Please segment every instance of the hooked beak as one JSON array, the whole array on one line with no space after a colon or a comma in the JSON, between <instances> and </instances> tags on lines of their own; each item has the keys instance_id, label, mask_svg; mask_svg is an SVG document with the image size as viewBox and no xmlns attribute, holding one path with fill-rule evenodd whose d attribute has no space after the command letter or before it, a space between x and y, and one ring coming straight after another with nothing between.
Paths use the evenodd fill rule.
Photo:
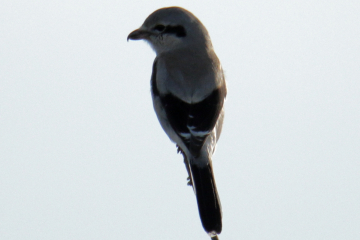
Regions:
<instances>
[{"instance_id":1,"label":"hooked beak","mask_svg":"<svg viewBox=\"0 0 360 240\"><path fill-rule=\"evenodd\" d=\"M146 30L141 29L137 29L135 30L128 35L127 40L127 41L132 40L136 40L147 39L152 33Z\"/></svg>"}]
</instances>

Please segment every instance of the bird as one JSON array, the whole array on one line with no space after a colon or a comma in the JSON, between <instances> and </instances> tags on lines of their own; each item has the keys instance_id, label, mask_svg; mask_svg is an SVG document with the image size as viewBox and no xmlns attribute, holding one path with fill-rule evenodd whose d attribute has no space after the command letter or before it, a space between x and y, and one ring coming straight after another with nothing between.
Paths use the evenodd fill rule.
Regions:
<instances>
[{"instance_id":1,"label":"bird","mask_svg":"<svg viewBox=\"0 0 360 240\"><path fill-rule=\"evenodd\" d=\"M153 106L161 126L172 142L176 144L178 150L184 157L184 162L189 175L187 184L192 186L197 200L198 209L203 228L212 239L218 239L217 235L222 232L222 212L220 200L215 181L212 163L212 158L216 145L221 133L224 117L224 104L227 93L227 89L223 69L213 47L207 30L200 20L188 10L180 7L166 7L157 10L150 14L139 28L133 31L128 35L127 40L146 40L157 54L153 64L150 85Z\"/></svg>"}]
</instances>

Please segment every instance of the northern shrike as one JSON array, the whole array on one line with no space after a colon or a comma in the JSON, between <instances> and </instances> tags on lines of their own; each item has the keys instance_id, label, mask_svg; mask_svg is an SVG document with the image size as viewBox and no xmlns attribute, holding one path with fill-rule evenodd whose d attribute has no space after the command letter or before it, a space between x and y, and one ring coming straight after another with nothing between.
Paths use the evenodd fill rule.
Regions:
<instances>
[{"instance_id":1,"label":"northern shrike","mask_svg":"<svg viewBox=\"0 0 360 240\"><path fill-rule=\"evenodd\" d=\"M216 187L211 160L216 144L221 132L224 115L223 106L227 91L223 71L219 60L214 51L208 32L204 26L191 12L179 7L161 8L148 16L142 26L128 35L128 39L135 40L145 39L155 51L157 56L154 61L151 82L151 90L154 108L161 126L171 140L177 144L178 150L184 157L185 164L189 174L189 184L193 187L197 200L199 212L203 227L208 234L215 239L222 229L222 214L220 201Z\"/></svg>"}]
</instances>

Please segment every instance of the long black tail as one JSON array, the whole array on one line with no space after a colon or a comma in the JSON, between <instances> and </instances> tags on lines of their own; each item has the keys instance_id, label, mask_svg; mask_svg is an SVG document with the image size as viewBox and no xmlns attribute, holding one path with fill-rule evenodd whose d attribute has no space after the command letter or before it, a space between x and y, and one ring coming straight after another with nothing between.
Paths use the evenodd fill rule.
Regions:
<instances>
[{"instance_id":1,"label":"long black tail","mask_svg":"<svg viewBox=\"0 0 360 240\"><path fill-rule=\"evenodd\" d=\"M191 174L193 185L195 192L197 200L199 212L202 224L205 230L209 234L220 234L222 229L222 214L220 201L216 187L215 181L214 177L211 162L207 166L200 167L194 164L190 164Z\"/></svg>"}]
</instances>

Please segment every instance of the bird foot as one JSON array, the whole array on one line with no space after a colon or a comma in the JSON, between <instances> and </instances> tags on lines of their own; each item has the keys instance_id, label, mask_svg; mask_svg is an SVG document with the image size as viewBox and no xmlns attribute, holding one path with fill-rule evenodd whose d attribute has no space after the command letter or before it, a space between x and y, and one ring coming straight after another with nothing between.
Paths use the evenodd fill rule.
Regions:
<instances>
[{"instance_id":1,"label":"bird foot","mask_svg":"<svg viewBox=\"0 0 360 240\"><path fill-rule=\"evenodd\" d=\"M193 186L192 182L190 178L191 177L187 177L187 185L189 186Z\"/></svg>"},{"instance_id":2,"label":"bird foot","mask_svg":"<svg viewBox=\"0 0 360 240\"><path fill-rule=\"evenodd\" d=\"M189 186L193 186L193 184L190 175L191 177L191 174L188 161L187 160L186 156L183 150L177 145L176 144L177 149L177 153L181 153L183 155L184 159L184 163L186 167L188 174L187 181L187 185Z\"/></svg>"}]
</instances>

